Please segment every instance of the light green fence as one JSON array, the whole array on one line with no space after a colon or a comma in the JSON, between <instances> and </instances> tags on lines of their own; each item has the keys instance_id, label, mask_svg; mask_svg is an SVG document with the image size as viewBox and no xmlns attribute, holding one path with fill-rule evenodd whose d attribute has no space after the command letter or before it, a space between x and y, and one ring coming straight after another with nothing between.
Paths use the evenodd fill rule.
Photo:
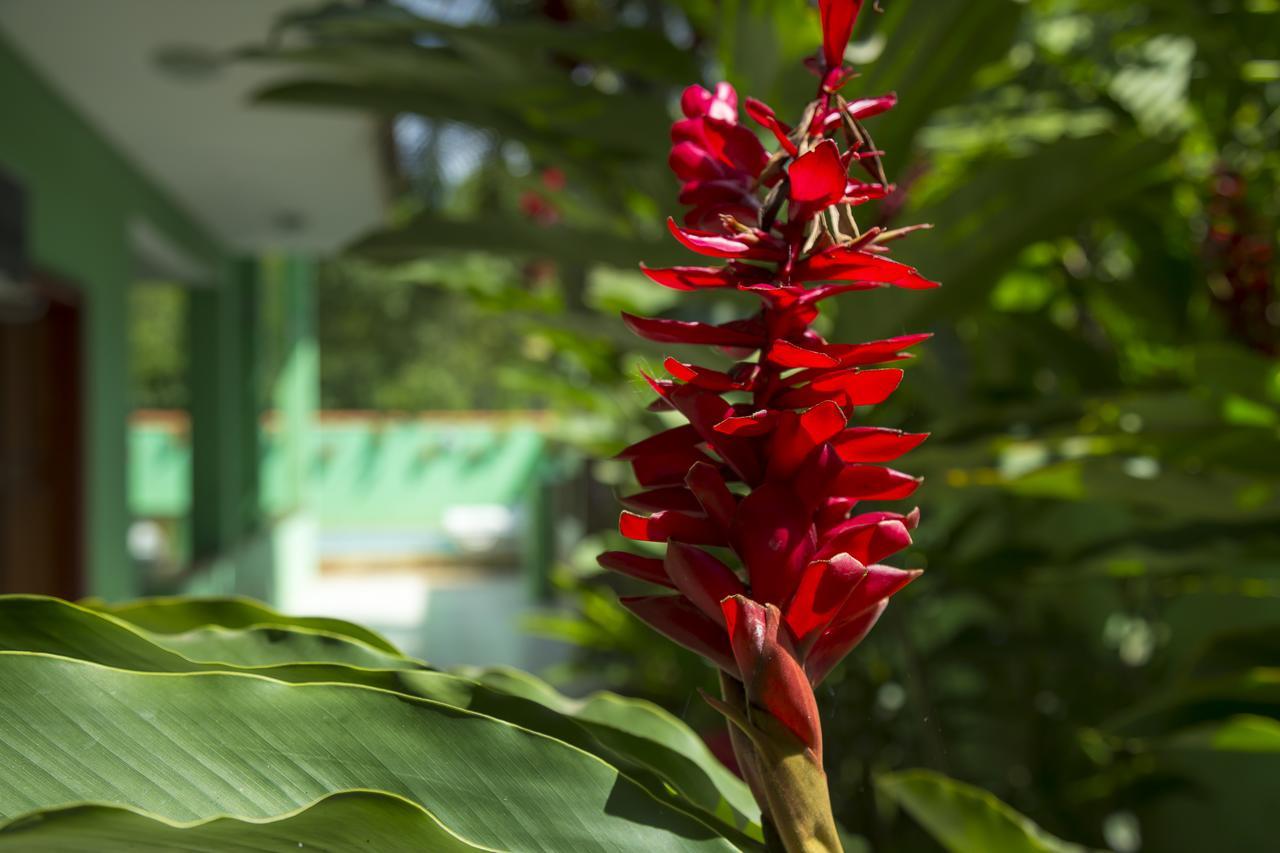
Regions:
<instances>
[{"instance_id":1,"label":"light green fence","mask_svg":"<svg viewBox=\"0 0 1280 853\"><path fill-rule=\"evenodd\" d=\"M374 536L379 531L417 531L421 542L437 541L442 554L450 551L449 525L462 508L504 508L526 519L526 526L536 524L548 444L537 424L529 420L476 416L453 417L382 416L353 413L325 413L320 419L305 463L306 509L323 531L359 531ZM129 508L134 518L154 520L177 532L185 529L192 505L191 448L185 416L174 412L140 412L131 423L128 452ZM282 446L269 416L261 432L260 459L262 512L268 517L276 517L294 509ZM543 531L524 529L523 536L537 538Z\"/></svg>"}]
</instances>

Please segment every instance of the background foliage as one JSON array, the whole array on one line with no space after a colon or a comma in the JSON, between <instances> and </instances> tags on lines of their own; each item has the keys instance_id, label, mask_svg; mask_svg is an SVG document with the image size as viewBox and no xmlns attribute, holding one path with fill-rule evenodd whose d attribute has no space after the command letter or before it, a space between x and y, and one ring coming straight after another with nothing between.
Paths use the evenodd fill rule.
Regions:
<instances>
[{"instance_id":1,"label":"background foliage","mask_svg":"<svg viewBox=\"0 0 1280 853\"><path fill-rule=\"evenodd\" d=\"M861 25L850 55L864 71L853 92L900 91L903 105L871 126L903 191L880 210L886 223L935 222L937 229L904 244L903 257L946 285L928 297L863 296L859 313L828 311L827 331L849 341L926 328L937 333L892 404L869 415L874 423L934 433L914 459L925 518L911 563L929 568L821 695L837 815L878 850L936 850L919 827L929 779L882 776L903 767L929 767L990 790L1061 838L1116 850L1267 849L1280 741L1280 318L1274 253L1280 212L1280 5L1271 0L1213 3L1158 0L888 0ZM566 414L566 432L589 454L602 455L649 431L635 369L658 360L659 351L627 336L615 313L624 308L687 318L722 317L728 308L712 296L674 301L635 274L635 264L682 260L661 229L676 190L665 170L667 128L681 86L724 78L791 115L813 87L799 61L817 45L816 21L804 0L549 0L545 2L416 3L425 19L384 4L330 5L285 19L273 39L244 58L278 65L288 78L261 99L377 111L394 123L405 192L394 227L364 238L329 276L322 295L325 405L348 407L550 407ZM576 677L660 701L700 726L713 721L689 696L710 674L618 610L612 580L593 575L589 558L608 541L616 466L590 464L600 497L588 538L567 556L561 584L575 606L535 626L581 646ZM996 849L958 836L950 850Z\"/></svg>"}]
</instances>

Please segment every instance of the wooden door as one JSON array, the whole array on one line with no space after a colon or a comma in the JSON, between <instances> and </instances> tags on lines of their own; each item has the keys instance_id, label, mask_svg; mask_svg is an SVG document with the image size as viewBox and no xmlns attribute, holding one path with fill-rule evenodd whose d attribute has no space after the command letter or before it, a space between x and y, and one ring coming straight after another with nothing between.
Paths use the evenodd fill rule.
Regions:
<instances>
[{"instance_id":1,"label":"wooden door","mask_svg":"<svg viewBox=\"0 0 1280 853\"><path fill-rule=\"evenodd\" d=\"M51 277L36 276L33 286L36 297L33 305L0 313L0 592L44 593L73 598L83 593L83 458L82 349L83 317L78 291Z\"/></svg>"}]
</instances>

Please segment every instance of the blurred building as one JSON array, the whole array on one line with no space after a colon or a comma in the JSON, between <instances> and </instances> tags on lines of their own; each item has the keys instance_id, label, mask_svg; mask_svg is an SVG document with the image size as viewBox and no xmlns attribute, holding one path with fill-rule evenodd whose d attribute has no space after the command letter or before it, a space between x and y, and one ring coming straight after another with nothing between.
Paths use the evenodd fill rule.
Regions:
<instances>
[{"instance_id":1,"label":"blurred building","mask_svg":"<svg viewBox=\"0 0 1280 853\"><path fill-rule=\"evenodd\" d=\"M545 451L536 431L349 418L319 419L313 278L316 260L381 220L394 176L386 126L350 115L252 106L251 96L273 69L225 60L231 50L261 40L292 0L58 0L7 0L0 8L0 436L0 590L117 599L159 592L246 593L290 609L322 610L409 631L420 629L432 576L457 597L468 584L446 582L451 570L467 566L471 585L490 579L482 604L442 609L453 614L453 634L479 628L482 611L499 599L526 601L539 538L520 535L539 513L537 472ZM131 295L146 287L179 288L183 320L172 340L185 369L184 405L160 412L140 412L131 395L130 330L140 305ZM482 649L477 658L514 661L511 650Z\"/></svg>"},{"instance_id":2,"label":"blurred building","mask_svg":"<svg viewBox=\"0 0 1280 853\"><path fill-rule=\"evenodd\" d=\"M375 627L405 648L438 664L485 662L529 665L537 656L513 618L543 597L552 548L548 483L552 462L539 422L527 414L388 415L368 412L320 412L312 428L300 474L294 470L294 438L275 415L262 422L258 471L263 512L278 521L269 571L214 564L194 578L186 574L185 530L191 519L193 462L186 417L174 411L143 411L134 413L128 437L133 553L156 587L215 593L233 588L269 600L288 611L337 615ZM296 512L298 487L304 489L306 513Z\"/></svg>"}]
</instances>

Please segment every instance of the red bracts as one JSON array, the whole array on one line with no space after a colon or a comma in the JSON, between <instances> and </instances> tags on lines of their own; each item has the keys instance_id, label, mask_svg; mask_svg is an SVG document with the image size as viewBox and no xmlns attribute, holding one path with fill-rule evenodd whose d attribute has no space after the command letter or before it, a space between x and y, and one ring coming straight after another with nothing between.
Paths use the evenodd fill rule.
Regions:
<instances>
[{"instance_id":1,"label":"red bracts","mask_svg":"<svg viewBox=\"0 0 1280 853\"><path fill-rule=\"evenodd\" d=\"M859 344L830 343L812 328L822 299L882 287L922 289L937 285L888 256L886 234L858 228L855 209L892 191L879 180L878 152L869 150L859 121L893 107L893 95L848 102L837 91L850 76L841 59L861 2L820 2L825 34L819 94L795 129L780 122L770 107L749 100L747 114L779 143L771 154L739 120L737 95L728 84L687 89L681 102L685 117L673 126L670 165L683 184L680 200L691 208L682 225L669 223L672 236L692 252L723 263L643 270L656 284L681 291L738 290L758 300L758 310L741 319L719 324L622 315L633 332L654 342L711 346L729 356L707 366L667 359L667 377L646 377L657 396L653 409L677 410L688 422L638 442L619 454L631 463L642 490L623 499L620 532L636 541L666 543L665 558L610 551L599 558L604 567L668 589L665 594L623 599L638 617L743 682L748 700L780 721L821 759L820 729L812 688L867 635L893 595L919 574L882 563L908 546L919 514L866 507L866 503L907 499L920 480L888 466L927 437L861 424L862 410L887 400L904 378L892 365L929 336L917 334ZM860 167L868 181L850 175Z\"/></svg>"}]
</instances>

